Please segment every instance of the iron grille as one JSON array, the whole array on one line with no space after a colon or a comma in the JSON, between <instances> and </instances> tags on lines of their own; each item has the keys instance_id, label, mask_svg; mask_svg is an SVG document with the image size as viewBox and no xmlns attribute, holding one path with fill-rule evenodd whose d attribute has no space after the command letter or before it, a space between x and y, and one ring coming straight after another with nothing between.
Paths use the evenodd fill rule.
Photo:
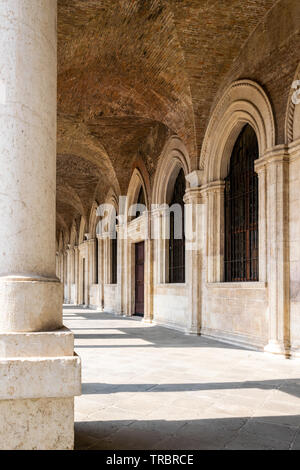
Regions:
<instances>
[{"instance_id":1,"label":"iron grille","mask_svg":"<svg viewBox=\"0 0 300 470\"><path fill-rule=\"evenodd\" d=\"M176 204L180 204L182 211L182 235L180 239L175 239L175 227L174 225L175 221L173 212L170 215L170 230L169 253L169 283L185 283L185 245L184 222L184 203L183 199L185 192L186 185L185 184L185 176L183 170L181 169L176 180L174 187L173 196L171 201L171 205Z\"/></svg>"},{"instance_id":2,"label":"iron grille","mask_svg":"<svg viewBox=\"0 0 300 470\"><path fill-rule=\"evenodd\" d=\"M241 132L235 144L231 158L229 174L225 181L225 278L226 282L258 281L258 269L259 265L258 252L258 177L254 170L254 162L258 157L258 144L255 132L250 125L246 125Z\"/></svg>"},{"instance_id":3,"label":"iron grille","mask_svg":"<svg viewBox=\"0 0 300 470\"><path fill-rule=\"evenodd\" d=\"M111 276L111 283L113 284L117 284L117 243L118 245L117 235L115 239L114 237L111 241L111 261L112 265Z\"/></svg>"}]
</instances>

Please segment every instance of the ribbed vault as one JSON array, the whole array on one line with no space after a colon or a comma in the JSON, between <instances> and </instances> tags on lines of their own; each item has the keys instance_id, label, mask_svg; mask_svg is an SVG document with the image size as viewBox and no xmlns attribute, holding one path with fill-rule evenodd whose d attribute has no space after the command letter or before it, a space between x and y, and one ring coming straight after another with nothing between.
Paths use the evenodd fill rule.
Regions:
<instances>
[{"instance_id":1,"label":"ribbed vault","mask_svg":"<svg viewBox=\"0 0 300 470\"><path fill-rule=\"evenodd\" d=\"M141 157L152 179L156 168L158 159L168 138L175 133L182 139L191 157L192 169L196 167L213 100L223 79L246 41L267 12L277 1L271 0L179 0L58 0L58 164L57 193L58 229L64 229L63 224L69 227L75 218L87 217L92 204L95 200L99 203L104 200L109 188L113 188L116 194L126 194L135 161Z\"/></svg>"}]
</instances>

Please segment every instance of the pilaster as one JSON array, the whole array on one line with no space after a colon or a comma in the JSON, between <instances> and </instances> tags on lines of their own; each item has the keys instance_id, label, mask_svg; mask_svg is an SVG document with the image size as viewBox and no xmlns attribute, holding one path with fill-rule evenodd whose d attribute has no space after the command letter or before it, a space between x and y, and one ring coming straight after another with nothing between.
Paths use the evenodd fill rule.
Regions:
<instances>
[{"instance_id":1,"label":"pilaster","mask_svg":"<svg viewBox=\"0 0 300 470\"><path fill-rule=\"evenodd\" d=\"M262 275L267 274L269 298L269 342L265 349L268 352L280 354L289 355L290 345L289 293L289 185L289 160L288 153L281 148L276 148L256 162L256 170L259 176L260 189L263 191L261 195L263 199L265 192L267 201L266 205L267 237L267 266L262 268ZM263 201L259 200L262 206L259 210L264 210ZM264 185L266 185L266 189L264 194ZM266 230L264 225L262 231Z\"/></svg>"},{"instance_id":2,"label":"pilaster","mask_svg":"<svg viewBox=\"0 0 300 470\"><path fill-rule=\"evenodd\" d=\"M203 238L204 204L204 199L201 192L201 187L187 189L184 199L185 205L185 226L186 248L186 282L188 287L189 307L189 315L187 319L187 323L186 334L200 334L201 330L201 314L202 292L202 267L204 251Z\"/></svg>"}]
</instances>

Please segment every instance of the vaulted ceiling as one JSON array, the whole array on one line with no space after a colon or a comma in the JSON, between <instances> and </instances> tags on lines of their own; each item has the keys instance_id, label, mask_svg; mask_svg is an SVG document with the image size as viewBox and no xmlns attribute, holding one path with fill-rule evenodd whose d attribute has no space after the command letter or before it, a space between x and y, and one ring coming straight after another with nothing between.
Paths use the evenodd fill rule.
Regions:
<instances>
[{"instance_id":1,"label":"vaulted ceiling","mask_svg":"<svg viewBox=\"0 0 300 470\"><path fill-rule=\"evenodd\" d=\"M178 134L186 144L195 169L213 100L223 79L246 41L276 0L154 0L58 0L58 107L57 218L58 230L68 226L75 217L88 216L93 199L102 202L111 186L117 193L125 194L131 174L133 162L138 158L142 159L151 177L166 139L172 134Z\"/></svg>"}]
</instances>

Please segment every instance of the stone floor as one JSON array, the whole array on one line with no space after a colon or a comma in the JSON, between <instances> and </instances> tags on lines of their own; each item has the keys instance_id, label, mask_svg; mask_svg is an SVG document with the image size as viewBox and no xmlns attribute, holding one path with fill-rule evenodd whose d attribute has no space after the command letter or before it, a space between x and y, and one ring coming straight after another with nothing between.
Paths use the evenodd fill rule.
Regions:
<instances>
[{"instance_id":1,"label":"stone floor","mask_svg":"<svg viewBox=\"0 0 300 470\"><path fill-rule=\"evenodd\" d=\"M90 310L65 307L65 324L73 330L76 336L76 351L82 357L83 375L83 395L75 400L76 423L75 428L77 449L166 449L300 449L300 363L240 348L199 337L192 337L157 326L146 326L138 319L127 319Z\"/></svg>"}]
</instances>

